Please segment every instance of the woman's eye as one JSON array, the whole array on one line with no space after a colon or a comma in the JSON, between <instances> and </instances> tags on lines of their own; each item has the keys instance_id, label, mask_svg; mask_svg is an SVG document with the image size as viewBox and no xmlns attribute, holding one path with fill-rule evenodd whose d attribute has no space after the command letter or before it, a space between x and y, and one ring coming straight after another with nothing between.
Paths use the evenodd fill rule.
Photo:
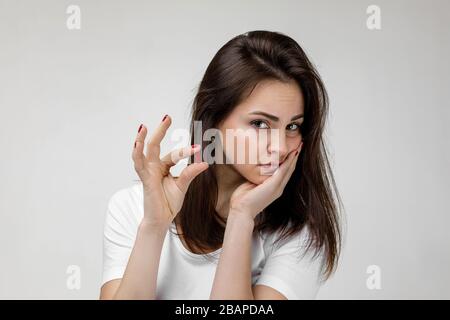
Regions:
<instances>
[{"instance_id":1,"label":"woman's eye","mask_svg":"<svg viewBox=\"0 0 450 320\"><path fill-rule=\"evenodd\" d=\"M265 121L261 120L253 120L252 122L251 120L251 125L259 129L265 129L269 128L269 126ZM301 132L301 124L295 123L291 123L293 124L288 125L288 131L296 131Z\"/></svg>"},{"instance_id":2,"label":"woman's eye","mask_svg":"<svg viewBox=\"0 0 450 320\"><path fill-rule=\"evenodd\" d=\"M268 126L264 121L260 120L255 120L251 122L251 125L255 126L260 129L264 129L268 128Z\"/></svg>"},{"instance_id":3,"label":"woman's eye","mask_svg":"<svg viewBox=\"0 0 450 320\"><path fill-rule=\"evenodd\" d=\"M289 130L294 131L300 131L301 129L301 124L300 124L295 123L291 124L287 127L291 126L291 129L293 125L294 128Z\"/></svg>"}]
</instances>

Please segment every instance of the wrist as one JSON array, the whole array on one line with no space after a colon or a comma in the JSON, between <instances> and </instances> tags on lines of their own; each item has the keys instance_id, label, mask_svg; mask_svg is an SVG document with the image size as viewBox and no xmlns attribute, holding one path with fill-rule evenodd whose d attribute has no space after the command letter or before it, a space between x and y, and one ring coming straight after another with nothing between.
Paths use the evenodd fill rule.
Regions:
<instances>
[{"instance_id":1,"label":"wrist","mask_svg":"<svg viewBox=\"0 0 450 320\"><path fill-rule=\"evenodd\" d=\"M169 228L169 225L161 223L157 223L155 222L142 219L139 225L138 230L139 233L148 234L156 234L165 235Z\"/></svg>"},{"instance_id":2,"label":"wrist","mask_svg":"<svg viewBox=\"0 0 450 320\"><path fill-rule=\"evenodd\" d=\"M233 222L235 222L253 227L255 222L252 214L248 212L242 211L244 210L231 209L229 212L227 219L227 224Z\"/></svg>"}]
</instances>

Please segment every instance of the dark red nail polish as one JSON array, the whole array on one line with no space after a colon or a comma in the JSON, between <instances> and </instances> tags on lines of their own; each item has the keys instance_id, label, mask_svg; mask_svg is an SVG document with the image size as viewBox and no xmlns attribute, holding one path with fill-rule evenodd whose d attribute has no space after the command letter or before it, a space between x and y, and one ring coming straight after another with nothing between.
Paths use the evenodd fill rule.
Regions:
<instances>
[{"instance_id":1,"label":"dark red nail polish","mask_svg":"<svg viewBox=\"0 0 450 320\"><path fill-rule=\"evenodd\" d=\"M141 130L143 126L142 123L139 127L138 132L138 134Z\"/></svg>"},{"instance_id":2,"label":"dark red nail polish","mask_svg":"<svg viewBox=\"0 0 450 320\"><path fill-rule=\"evenodd\" d=\"M167 114L163 117L162 122L166 119L168 115Z\"/></svg>"},{"instance_id":3,"label":"dark red nail polish","mask_svg":"<svg viewBox=\"0 0 450 320\"><path fill-rule=\"evenodd\" d=\"M201 161L201 152L196 152L194 155L194 163L200 163Z\"/></svg>"},{"instance_id":4,"label":"dark red nail polish","mask_svg":"<svg viewBox=\"0 0 450 320\"><path fill-rule=\"evenodd\" d=\"M295 153L295 157L298 153L298 152L297 150Z\"/></svg>"},{"instance_id":5,"label":"dark red nail polish","mask_svg":"<svg viewBox=\"0 0 450 320\"><path fill-rule=\"evenodd\" d=\"M136 141L134 144L134 148L136 148Z\"/></svg>"},{"instance_id":6,"label":"dark red nail polish","mask_svg":"<svg viewBox=\"0 0 450 320\"><path fill-rule=\"evenodd\" d=\"M194 144L190 146L193 148L194 148L199 145Z\"/></svg>"}]
</instances>

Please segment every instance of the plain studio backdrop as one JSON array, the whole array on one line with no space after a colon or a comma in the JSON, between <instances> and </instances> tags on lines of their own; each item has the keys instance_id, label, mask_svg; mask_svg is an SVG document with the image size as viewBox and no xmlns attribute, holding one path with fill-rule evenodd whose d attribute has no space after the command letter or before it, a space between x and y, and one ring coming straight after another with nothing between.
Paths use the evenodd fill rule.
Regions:
<instances>
[{"instance_id":1,"label":"plain studio backdrop","mask_svg":"<svg viewBox=\"0 0 450 320\"><path fill-rule=\"evenodd\" d=\"M172 116L173 124L162 146L162 155L175 147L169 137L176 127L188 129L188 118L193 98L204 71L218 49L234 36L252 30L279 31L294 38L305 50L322 76L330 97L330 112L327 124L326 140L339 190L343 199L347 224L344 248L337 273L320 289L318 299L383 299L450 298L449 165L450 112L449 99L449 56L450 4L449 0L417 1L175 1L36 1L0 0L0 147L2 159L0 169L0 298L75 299L98 299L101 279L103 225L107 202L113 193L134 183L137 178L131 157L134 139L141 121L152 131L166 112ZM73 4L80 9L81 29L69 29L67 8ZM369 5L380 7L381 29L367 28ZM70 277L79 274L79 287L74 287ZM375 275L380 286L372 286Z\"/></svg>"}]
</instances>

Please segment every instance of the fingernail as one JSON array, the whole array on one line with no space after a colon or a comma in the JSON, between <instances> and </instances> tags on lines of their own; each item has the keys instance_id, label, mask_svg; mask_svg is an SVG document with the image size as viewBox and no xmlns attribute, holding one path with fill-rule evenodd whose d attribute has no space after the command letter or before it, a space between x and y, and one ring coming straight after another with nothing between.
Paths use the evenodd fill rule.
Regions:
<instances>
[{"instance_id":1,"label":"fingernail","mask_svg":"<svg viewBox=\"0 0 450 320\"><path fill-rule=\"evenodd\" d=\"M163 117L162 122L166 119L168 115L167 114Z\"/></svg>"},{"instance_id":2,"label":"fingernail","mask_svg":"<svg viewBox=\"0 0 450 320\"><path fill-rule=\"evenodd\" d=\"M138 134L140 132L143 126L141 123L138 130Z\"/></svg>"},{"instance_id":3,"label":"fingernail","mask_svg":"<svg viewBox=\"0 0 450 320\"><path fill-rule=\"evenodd\" d=\"M296 157L298 155L298 151L296 151L295 154Z\"/></svg>"},{"instance_id":4,"label":"fingernail","mask_svg":"<svg viewBox=\"0 0 450 320\"><path fill-rule=\"evenodd\" d=\"M194 155L194 163L198 163L202 162L201 159L201 152L196 152Z\"/></svg>"},{"instance_id":5,"label":"fingernail","mask_svg":"<svg viewBox=\"0 0 450 320\"><path fill-rule=\"evenodd\" d=\"M134 142L134 148L136 148L136 142Z\"/></svg>"}]
</instances>

